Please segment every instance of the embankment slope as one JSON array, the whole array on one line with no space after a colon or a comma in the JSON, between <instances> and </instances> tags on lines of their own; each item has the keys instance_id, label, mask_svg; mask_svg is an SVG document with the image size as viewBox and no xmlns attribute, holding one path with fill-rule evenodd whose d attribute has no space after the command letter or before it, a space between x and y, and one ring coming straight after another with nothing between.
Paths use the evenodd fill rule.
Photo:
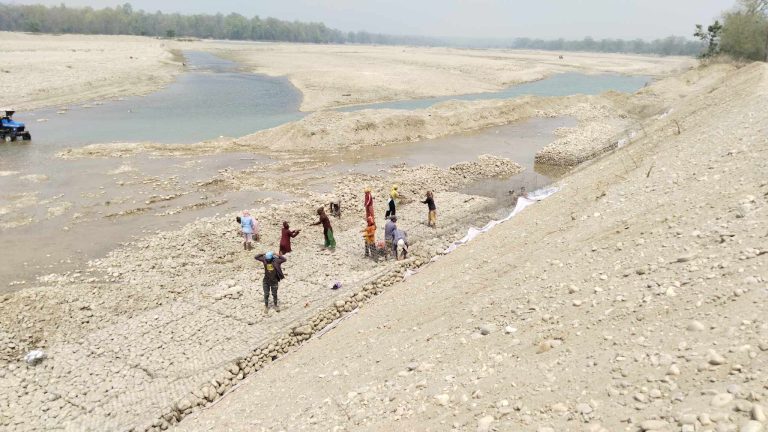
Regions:
<instances>
[{"instance_id":1,"label":"embankment slope","mask_svg":"<svg viewBox=\"0 0 768 432\"><path fill-rule=\"evenodd\" d=\"M182 421L178 431L330 430L379 431L393 430L670 431L692 426L697 430L763 430L768 376L768 320L765 315L768 276L768 65L755 64L726 74L716 89L678 101L674 113L648 126L647 135L565 178L559 193L439 261L380 296L334 330L270 366L214 406Z\"/></svg>"}]
</instances>

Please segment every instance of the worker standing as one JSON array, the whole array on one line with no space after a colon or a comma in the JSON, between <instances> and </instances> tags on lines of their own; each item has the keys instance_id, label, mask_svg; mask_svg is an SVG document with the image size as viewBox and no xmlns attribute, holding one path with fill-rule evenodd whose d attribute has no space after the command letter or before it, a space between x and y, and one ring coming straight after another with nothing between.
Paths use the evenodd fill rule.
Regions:
<instances>
[{"instance_id":1,"label":"worker standing","mask_svg":"<svg viewBox=\"0 0 768 432\"><path fill-rule=\"evenodd\" d=\"M427 191L426 195L426 199L421 203L427 204L428 208L428 221L427 225L433 228L436 228L436 206L434 200L433 191Z\"/></svg>"},{"instance_id":2,"label":"worker standing","mask_svg":"<svg viewBox=\"0 0 768 432\"><path fill-rule=\"evenodd\" d=\"M317 208L317 213L319 217L319 220L311 225L323 225L324 241L324 247L330 249L335 249L336 244L330 220L325 212L324 207Z\"/></svg>"},{"instance_id":3,"label":"worker standing","mask_svg":"<svg viewBox=\"0 0 768 432\"><path fill-rule=\"evenodd\" d=\"M387 253L391 252L395 259L397 258L396 249L396 245L394 242L394 234L397 229L397 225L396 224L397 220L397 216L390 216L389 220L385 225L385 248L387 249Z\"/></svg>"},{"instance_id":4,"label":"worker standing","mask_svg":"<svg viewBox=\"0 0 768 432\"><path fill-rule=\"evenodd\" d=\"M374 214L374 202L370 188L366 188L365 193L364 204L366 212L366 219L375 217Z\"/></svg>"},{"instance_id":5,"label":"worker standing","mask_svg":"<svg viewBox=\"0 0 768 432\"><path fill-rule=\"evenodd\" d=\"M248 210L243 211L243 215L240 219L242 233L244 240L243 244L244 250L248 250L252 249L252 243L255 236L258 236L258 222L251 216Z\"/></svg>"},{"instance_id":6,"label":"worker standing","mask_svg":"<svg viewBox=\"0 0 768 432\"><path fill-rule=\"evenodd\" d=\"M291 239L296 237L300 232L300 230L290 230L289 224L287 221L283 221L283 227L281 233L281 238L279 248L280 255L283 255L292 252Z\"/></svg>"},{"instance_id":7,"label":"worker standing","mask_svg":"<svg viewBox=\"0 0 768 432\"><path fill-rule=\"evenodd\" d=\"M388 210L386 211L385 218L389 218L391 216L396 216L396 204L395 200L399 198L398 187L397 185L393 185L390 193L390 197L388 203Z\"/></svg>"},{"instance_id":8,"label":"worker standing","mask_svg":"<svg viewBox=\"0 0 768 432\"><path fill-rule=\"evenodd\" d=\"M367 217L367 226L363 231L363 235L365 247L365 256L376 260L375 240L376 228L375 222L373 217Z\"/></svg>"},{"instance_id":9,"label":"worker standing","mask_svg":"<svg viewBox=\"0 0 768 432\"><path fill-rule=\"evenodd\" d=\"M278 289L279 281L285 278L280 265L288 260L284 257L279 255L275 256L273 252L268 252L265 254L259 254L254 258L263 264L264 268L263 288L264 294L264 302L265 304L264 313L268 315L269 309L269 297L271 292L276 313L280 311L278 300Z\"/></svg>"}]
</instances>

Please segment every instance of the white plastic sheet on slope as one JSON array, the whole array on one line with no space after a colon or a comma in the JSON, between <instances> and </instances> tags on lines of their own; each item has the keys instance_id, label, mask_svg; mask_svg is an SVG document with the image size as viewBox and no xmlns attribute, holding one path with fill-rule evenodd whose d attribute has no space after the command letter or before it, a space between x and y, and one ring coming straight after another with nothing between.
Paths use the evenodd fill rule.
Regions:
<instances>
[{"instance_id":1,"label":"white plastic sheet on slope","mask_svg":"<svg viewBox=\"0 0 768 432\"><path fill-rule=\"evenodd\" d=\"M672 107L665 112L658 116L659 121L660 120L665 118L675 111L674 110Z\"/></svg>"},{"instance_id":2,"label":"white plastic sheet on slope","mask_svg":"<svg viewBox=\"0 0 768 432\"><path fill-rule=\"evenodd\" d=\"M626 145L627 144L637 136L637 132L635 131L630 131L627 138L623 138L618 141L617 142L617 147L620 148Z\"/></svg>"},{"instance_id":3,"label":"white plastic sheet on slope","mask_svg":"<svg viewBox=\"0 0 768 432\"><path fill-rule=\"evenodd\" d=\"M500 224L509 220L528 207L539 201L543 200L556 193L559 189L555 186L534 191L528 194L528 197L519 197L515 207L511 213L506 217L500 220L495 220L490 222L481 228L470 227L466 236L450 245L443 253L448 254L460 246L467 243L475 238L479 235L488 231Z\"/></svg>"}]
</instances>

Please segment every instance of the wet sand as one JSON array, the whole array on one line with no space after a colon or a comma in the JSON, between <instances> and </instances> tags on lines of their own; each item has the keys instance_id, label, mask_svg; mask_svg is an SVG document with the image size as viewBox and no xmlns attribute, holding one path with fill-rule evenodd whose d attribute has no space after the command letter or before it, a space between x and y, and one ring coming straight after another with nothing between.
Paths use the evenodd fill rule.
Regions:
<instances>
[{"instance_id":1,"label":"wet sand","mask_svg":"<svg viewBox=\"0 0 768 432\"><path fill-rule=\"evenodd\" d=\"M377 147L368 152L343 152L330 155L314 154L275 158L272 154L237 153L181 158L140 155L124 158L62 160L48 157L39 160L34 172L43 175L45 179L35 183L35 192L29 193L30 181L20 172L0 179L4 187L3 196L9 212L0 216L4 238L8 247L0 251L0 259L7 264L0 271L0 293L34 286L35 278L51 273L66 273L84 265L88 261L103 256L117 245L160 231L177 228L194 219L235 212L249 206L303 200L318 194L332 192L339 177L356 173L376 178L402 163L412 167L430 163L445 168L462 161L471 161L483 154L493 154L521 162L526 171L518 177L528 188L545 185L550 180L533 170L533 159L536 152L554 139L554 129L575 123L569 119L535 119L508 126L417 143ZM24 205L11 209L15 201ZM26 172L33 166L23 166L21 171ZM49 213L59 207L61 212Z\"/></svg>"},{"instance_id":2,"label":"wet sand","mask_svg":"<svg viewBox=\"0 0 768 432\"><path fill-rule=\"evenodd\" d=\"M242 169L253 166L258 160L269 161L266 157L257 158L253 155L229 154L224 157L211 157L206 160L138 157L127 160L92 160L64 161L54 158L39 159L34 172L45 173L44 180L32 183L21 174L2 178L5 215L0 213L0 225L7 248L0 249L0 258L5 264L0 270L1 292L25 287L34 283L35 278L50 273L68 271L83 265L89 260L105 255L117 245L157 231L179 226L195 218L210 215L220 211L232 211L267 198L284 197L279 191L266 190L243 197L236 192L211 194L197 184L215 175L222 169Z\"/></svg>"}]
</instances>

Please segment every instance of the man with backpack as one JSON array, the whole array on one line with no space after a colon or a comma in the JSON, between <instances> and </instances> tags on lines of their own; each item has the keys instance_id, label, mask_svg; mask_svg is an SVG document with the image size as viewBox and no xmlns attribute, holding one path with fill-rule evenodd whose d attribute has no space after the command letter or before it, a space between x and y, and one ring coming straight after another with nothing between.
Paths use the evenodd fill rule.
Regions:
<instances>
[{"instance_id":1,"label":"man with backpack","mask_svg":"<svg viewBox=\"0 0 768 432\"><path fill-rule=\"evenodd\" d=\"M287 259L281 255L275 256L273 252L268 252L265 254L259 254L254 258L264 265L264 275L263 282L264 300L265 306L264 313L268 315L269 309L269 297L271 291L273 300L276 313L281 311L278 302L278 287L279 281L285 278L281 266Z\"/></svg>"}]
</instances>

